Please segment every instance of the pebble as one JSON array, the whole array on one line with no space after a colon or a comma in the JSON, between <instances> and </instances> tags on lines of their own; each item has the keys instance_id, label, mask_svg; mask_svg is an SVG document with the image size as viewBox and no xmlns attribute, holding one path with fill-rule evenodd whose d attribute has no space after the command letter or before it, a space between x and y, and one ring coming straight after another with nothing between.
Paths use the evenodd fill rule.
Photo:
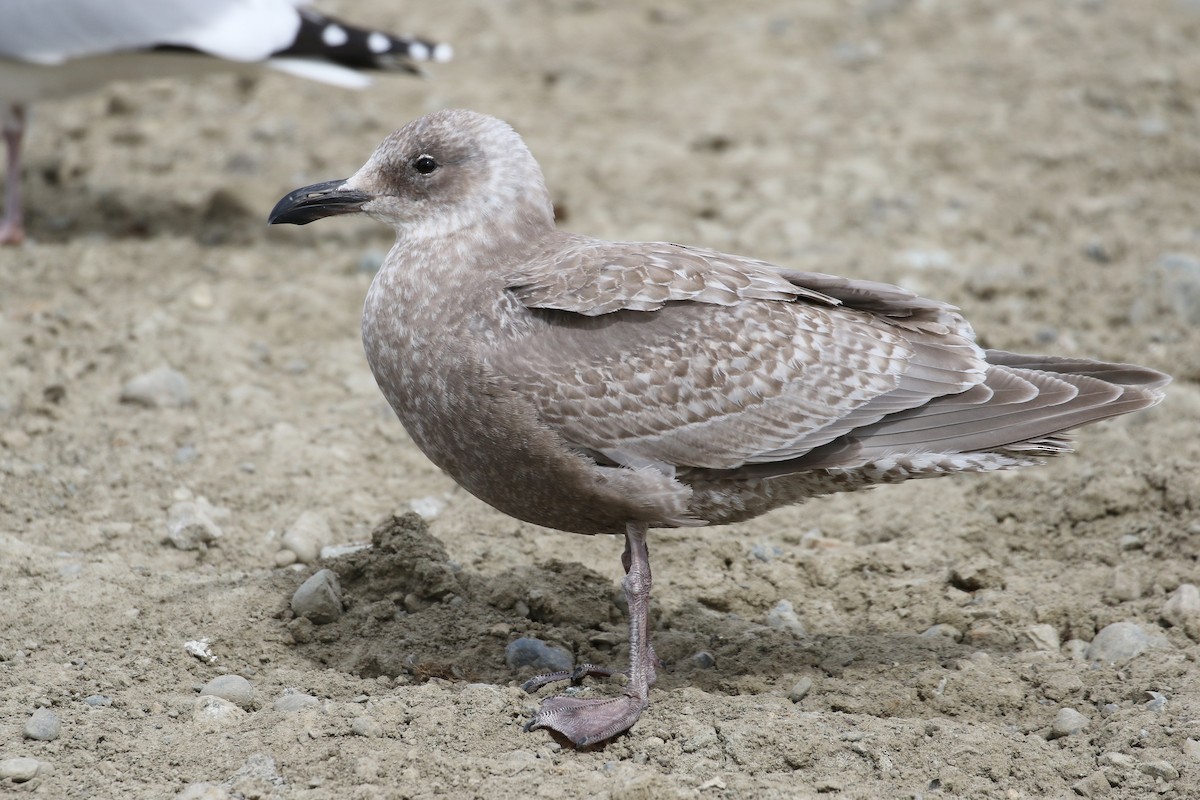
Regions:
<instances>
[{"instance_id":1,"label":"pebble","mask_svg":"<svg viewBox=\"0 0 1200 800\"><path fill-rule=\"evenodd\" d=\"M1102 754L1097 761L1102 766L1111 766L1118 769L1126 770L1134 768L1137 762L1134 757L1124 753L1113 751Z\"/></svg>"},{"instance_id":2,"label":"pebble","mask_svg":"<svg viewBox=\"0 0 1200 800\"><path fill-rule=\"evenodd\" d=\"M751 547L750 552L751 557L764 563L768 563L784 554L783 548L778 545L774 545L765 543L757 543Z\"/></svg>"},{"instance_id":3,"label":"pebble","mask_svg":"<svg viewBox=\"0 0 1200 800\"><path fill-rule=\"evenodd\" d=\"M233 703L223 698L209 695L205 695L198 698L193 704L192 715L195 721L220 727L233 723L245 716L246 712Z\"/></svg>"},{"instance_id":4,"label":"pebble","mask_svg":"<svg viewBox=\"0 0 1200 800\"><path fill-rule=\"evenodd\" d=\"M796 682L791 689L788 696L790 701L794 703L800 702L811 690L813 683L811 679L807 677L803 677Z\"/></svg>"},{"instance_id":5,"label":"pebble","mask_svg":"<svg viewBox=\"0 0 1200 800\"><path fill-rule=\"evenodd\" d=\"M1084 715L1072 708L1064 707L1059 710L1052 724L1049 738L1053 739L1071 736L1080 732L1087 727L1089 720Z\"/></svg>"},{"instance_id":6,"label":"pebble","mask_svg":"<svg viewBox=\"0 0 1200 800\"><path fill-rule=\"evenodd\" d=\"M1179 585L1165 602L1160 613L1162 619L1173 626L1184 628L1190 634L1196 628L1196 624L1200 619L1200 590L1194 584L1187 583ZM1190 630L1187 623L1192 623Z\"/></svg>"},{"instance_id":7,"label":"pebble","mask_svg":"<svg viewBox=\"0 0 1200 800\"><path fill-rule=\"evenodd\" d=\"M1164 694L1154 691L1147 691L1146 694L1149 698L1143 705L1146 710L1154 712L1162 711L1166 706L1168 699Z\"/></svg>"},{"instance_id":8,"label":"pebble","mask_svg":"<svg viewBox=\"0 0 1200 800\"><path fill-rule=\"evenodd\" d=\"M1089 646L1088 642L1078 639L1073 638L1068 640L1062 645L1062 649L1065 655L1074 660L1081 661L1087 660L1087 651Z\"/></svg>"},{"instance_id":9,"label":"pebble","mask_svg":"<svg viewBox=\"0 0 1200 800\"><path fill-rule=\"evenodd\" d=\"M15 783L24 783L33 779L39 771L40 763L37 759L26 757L17 757L0 760L0 780L9 780Z\"/></svg>"},{"instance_id":10,"label":"pebble","mask_svg":"<svg viewBox=\"0 0 1200 800\"><path fill-rule=\"evenodd\" d=\"M273 707L275 711L286 713L295 713L318 705L319 701L315 696L294 690L287 690L275 700Z\"/></svg>"},{"instance_id":11,"label":"pebble","mask_svg":"<svg viewBox=\"0 0 1200 800\"><path fill-rule=\"evenodd\" d=\"M360 716L354 718L351 723L351 731L354 735L371 738L378 738L383 736L383 726L376 719L366 716Z\"/></svg>"},{"instance_id":12,"label":"pebble","mask_svg":"<svg viewBox=\"0 0 1200 800\"><path fill-rule=\"evenodd\" d=\"M179 407L192 404L193 400L188 381L183 374L167 366L163 366L132 378L120 390L120 401L150 408Z\"/></svg>"},{"instance_id":13,"label":"pebble","mask_svg":"<svg viewBox=\"0 0 1200 800\"><path fill-rule=\"evenodd\" d=\"M176 501L168 510L167 529L167 540L180 550L203 550L223 536L223 531L215 520L225 510L214 506L201 496L193 500Z\"/></svg>"},{"instance_id":14,"label":"pebble","mask_svg":"<svg viewBox=\"0 0 1200 800\"><path fill-rule=\"evenodd\" d=\"M1173 781L1179 777L1179 771L1171 764L1165 760L1153 760L1141 763L1138 768L1142 772L1156 778L1161 778L1166 781Z\"/></svg>"},{"instance_id":15,"label":"pebble","mask_svg":"<svg viewBox=\"0 0 1200 800\"><path fill-rule=\"evenodd\" d=\"M332 532L326 519L322 514L312 511L303 511L283 535L281 542L283 547L295 553L298 561L308 564L314 562L320 557L321 549L332 541Z\"/></svg>"},{"instance_id":16,"label":"pebble","mask_svg":"<svg viewBox=\"0 0 1200 800\"><path fill-rule=\"evenodd\" d=\"M367 549L372 546L370 543L350 543L327 545L321 548L319 559L332 559L337 558Z\"/></svg>"},{"instance_id":17,"label":"pebble","mask_svg":"<svg viewBox=\"0 0 1200 800\"><path fill-rule=\"evenodd\" d=\"M540 639L529 637L523 637L510 642L505 649L505 662L512 671L528 665L538 672L555 672L571 670L574 662L572 654L561 648L550 645Z\"/></svg>"},{"instance_id":18,"label":"pebble","mask_svg":"<svg viewBox=\"0 0 1200 800\"><path fill-rule=\"evenodd\" d=\"M1022 639L1026 642L1036 651L1057 652L1060 647L1060 638L1056 629L1048 624L1037 624L1028 627L1022 631Z\"/></svg>"},{"instance_id":19,"label":"pebble","mask_svg":"<svg viewBox=\"0 0 1200 800\"><path fill-rule=\"evenodd\" d=\"M105 695L97 694L88 696L84 699L84 703L92 707L111 707L113 703L112 698Z\"/></svg>"},{"instance_id":20,"label":"pebble","mask_svg":"<svg viewBox=\"0 0 1200 800\"><path fill-rule=\"evenodd\" d=\"M691 656L690 660L693 665L701 669L710 669L716 665L716 659L709 651L698 651Z\"/></svg>"},{"instance_id":21,"label":"pebble","mask_svg":"<svg viewBox=\"0 0 1200 800\"><path fill-rule=\"evenodd\" d=\"M311 576L296 590L291 601L291 607L296 617L304 617L316 624L327 624L335 621L341 616L343 609L340 584L336 575L332 570L322 569Z\"/></svg>"},{"instance_id":22,"label":"pebble","mask_svg":"<svg viewBox=\"0 0 1200 800\"><path fill-rule=\"evenodd\" d=\"M962 632L955 626L945 623L940 623L932 626L921 633L920 636L927 639L943 639L948 641L957 642L961 641L963 637Z\"/></svg>"},{"instance_id":23,"label":"pebble","mask_svg":"<svg viewBox=\"0 0 1200 800\"><path fill-rule=\"evenodd\" d=\"M211 680L200 689L200 696L213 696L225 699L246 710L251 710L255 704L255 692L251 683L242 676L234 674L228 674L216 677Z\"/></svg>"},{"instance_id":24,"label":"pebble","mask_svg":"<svg viewBox=\"0 0 1200 800\"><path fill-rule=\"evenodd\" d=\"M1158 644L1155 639L1134 622L1117 622L1107 626L1096 634L1086 652L1086 660L1090 662L1115 663L1124 663L1140 655L1150 648Z\"/></svg>"},{"instance_id":25,"label":"pebble","mask_svg":"<svg viewBox=\"0 0 1200 800\"><path fill-rule=\"evenodd\" d=\"M796 613L790 600L783 599L778 601L775 605L766 615L766 625L772 628L789 632L797 637L806 637L807 633Z\"/></svg>"},{"instance_id":26,"label":"pebble","mask_svg":"<svg viewBox=\"0 0 1200 800\"><path fill-rule=\"evenodd\" d=\"M1183 742L1183 752L1190 758L1195 761L1200 761L1200 741L1189 737Z\"/></svg>"},{"instance_id":27,"label":"pebble","mask_svg":"<svg viewBox=\"0 0 1200 800\"><path fill-rule=\"evenodd\" d=\"M37 708L24 726L23 733L24 738L42 741L52 741L60 737L61 731L61 722L55 713L50 708Z\"/></svg>"},{"instance_id":28,"label":"pebble","mask_svg":"<svg viewBox=\"0 0 1200 800\"><path fill-rule=\"evenodd\" d=\"M444 511L447 506L447 502L443 497L435 496L427 496L408 501L410 509L419 515L425 520L430 521L436 518Z\"/></svg>"},{"instance_id":29,"label":"pebble","mask_svg":"<svg viewBox=\"0 0 1200 800\"><path fill-rule=\"evenodd\" d=\"M232 800L232 796L228 790L221 785L209 782L200 782L186 785L179 794L175 796L175 800Z\"/></svg>"}]
</instances>

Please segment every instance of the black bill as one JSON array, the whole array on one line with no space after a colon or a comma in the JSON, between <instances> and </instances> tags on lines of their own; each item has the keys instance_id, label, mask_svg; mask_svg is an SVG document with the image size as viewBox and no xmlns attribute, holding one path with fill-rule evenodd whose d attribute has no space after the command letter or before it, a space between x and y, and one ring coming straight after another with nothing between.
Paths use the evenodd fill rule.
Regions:
<instances>
[{"instance_id":1,"label":"black bill","mask_svg":"<svg viewBox=\"0 0 1200 800\"><path fill-rule=\"evenodd\" d=\"M314 184L297 189L284 196L273 208L268 218L268 224L290 224L303 225L325 217L361 211L363 205L372 198L369 194L355 190L340 190L346 179L341 179Z\"/></svg>"}]
</instances>

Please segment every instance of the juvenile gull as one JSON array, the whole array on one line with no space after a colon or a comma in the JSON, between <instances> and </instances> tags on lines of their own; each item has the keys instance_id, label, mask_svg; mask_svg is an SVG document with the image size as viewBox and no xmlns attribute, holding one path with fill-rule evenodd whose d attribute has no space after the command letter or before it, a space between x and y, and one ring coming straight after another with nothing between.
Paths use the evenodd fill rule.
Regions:
<instances>
[{"instance_id":1,"label":"juvenile gull","mask_svg":"<svg viewBox=\"0 0 1200 800\"><path fill-rule=\"evenodd\" d=\"M737 522L812 496L925 477L1021 467L1069 450L1068 429L1157 404L1169 376L1140 366L982 350L958 309L891 285L787 269L761 261L667 243L608 242L559 231L539 166L515 131L495 118L456 109L424 116L390 135L353 177L296 189L275 206L269 222L304 224L323 217L360 211L395 228L397 239L367 294L362 324L363 344L376 381L412 438L428 457L477 497L513 517L569 532L625 534L624 586L630 616L630 677L623 695L602 700L559 696L545 700L529 727L554 729L582 747L627 731L645 710L658 663L649 639L648 606L651 582L646 529ZM571 674L540 675L525 687L613 672L586 664Z\"/></svg>"},{"instance_id":2,"label":"juvenile gull","mask_svg":"<svg viewBox=\"0 0 1200 800\"><path fill-rule=\"evenodd\" d=\"M304 0L1 0L0 5L0 118L7 151L4 218L0 219L0 244L19 244L24 238L20 180L20 150L29 103L90 91L119 80L269 68L346 87L362 88L371 82L359 69L392 69L418 73L415 62L448 60L452 55L448 45L360 28L303 8Z\"/></svg>"}]
</instances>

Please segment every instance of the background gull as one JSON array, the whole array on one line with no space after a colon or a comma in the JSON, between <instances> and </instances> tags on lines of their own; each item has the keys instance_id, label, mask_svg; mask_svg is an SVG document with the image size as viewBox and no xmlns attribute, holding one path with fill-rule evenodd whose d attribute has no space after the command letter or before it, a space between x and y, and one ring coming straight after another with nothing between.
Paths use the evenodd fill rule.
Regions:
<instances>
[{"instance_id":1,"label":"background gull","mask_svg":"<svg viewBox=\"0 0 1200 800\"><path fill-rule=\"evenodd\" d=\"M628 729L646 708L658 661L649 640L647 528L730 524L809 497L926 477L1023 467L1069 450L1067 430L1157 404L1169 377L1140 366L983 350L958 309L891 285L782 268L762 261L666 243L607 242L558 231L540 169L521 139L504 122L469 111L444 111L419 119L390 136L354 176L298 189L277 203L270 222L303 224L327 216L361 211L394 227L397 240L367 295L361 330L374 378L417 445L470 492L513 517L578 533L623 533L630 634L629 684L622 695L607 699L549 698L530 725L557 730L579 746L600 742ZM540 676L528 688L610 671L586 665L574 673Z\"/></svg>"},{"instance_id":2,"label":"background gull","mask_svg":"<svg viewBox=\"0 0 1200 800\"><path fill-rule=\"evenodd\" d=\"M362 28L316 13L293 0L8 0L0 5L0 110L7 153L4 216L0 221L0 244L18 244L24 238L20 177L22 140L30 103L90 91L113 81L260 69L264 67L349 88L363 88L371 82L360 70L397 70L418 73L417 62L449 60L449 45Z\"/></svg>"}]
</instances>

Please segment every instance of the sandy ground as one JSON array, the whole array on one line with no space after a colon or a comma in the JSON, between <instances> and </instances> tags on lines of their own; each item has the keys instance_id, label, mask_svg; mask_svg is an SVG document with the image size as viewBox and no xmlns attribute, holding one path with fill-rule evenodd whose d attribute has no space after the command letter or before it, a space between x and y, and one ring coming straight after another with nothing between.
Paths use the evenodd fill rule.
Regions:
<instances>
[{"instance_id":1,"label":"sandy ground","mask_svg":"<svg viewBox=\"0 0 1200 800\"><path fill-rule=\"evenodd\" d=\"M130 85L39 108L27 152L30 245L0 252L0 761L25 756L42 762L33 781L0 783L0 793L64 797L424 798L429 797L1200 797L1200 608L1185 584L1200 583L1200 111L1200 6L1193 2L762 2L560 3L532 0L391 4L341 2L348 15L453 41L458 57L427 82L393 78L360 95L282 77ZM528 673L505 666L505 644L532 635L588 660L622 663L623 614L616 602L620 541L558 533L511 521L453 487L410 443L373 384L357 339L361 301L391 235L367 219L267 230L265 213L290 188L351 173L389 131L423 112L449 105L476 108L511 120L541 160L566 228L608 238L665 239L744 253L794 266L893 281L961 305L988 346L1142 362L1177 376L1161 407L1086 430L1074 456L1019 474L934 481L815 501L735 527L653 534L655 639L666 662L650 709L629 735L587 753L520 729L537 701L516 688ZM281 538L305 511L325 519L327 544L366 542L381 523L380 548L313 564L282 565ZM319 566L339 573L349 610L331 626L292 619L290 595ZM169 508L203 496L223 536L201 550L182 550L167 541ZM165 365L186 376L189 404L148 407L120 400L126 381ZM1112 622L1133 622L1153 647L1116 663L1088 660L1087 643ZM255 690L242 709L198 700L200 687L225 672L245 676ZM50 708L62 725L52 742L22 737L36 708ZM1085 718L1077 733L1055 737L1053 722L1064 707ZM208 639L215 662L185 653L185 642ZM276 706L285 693L316 698L298 711ZM426 528L406 510L443 508Z\"/></svg>"}]
</instances>

